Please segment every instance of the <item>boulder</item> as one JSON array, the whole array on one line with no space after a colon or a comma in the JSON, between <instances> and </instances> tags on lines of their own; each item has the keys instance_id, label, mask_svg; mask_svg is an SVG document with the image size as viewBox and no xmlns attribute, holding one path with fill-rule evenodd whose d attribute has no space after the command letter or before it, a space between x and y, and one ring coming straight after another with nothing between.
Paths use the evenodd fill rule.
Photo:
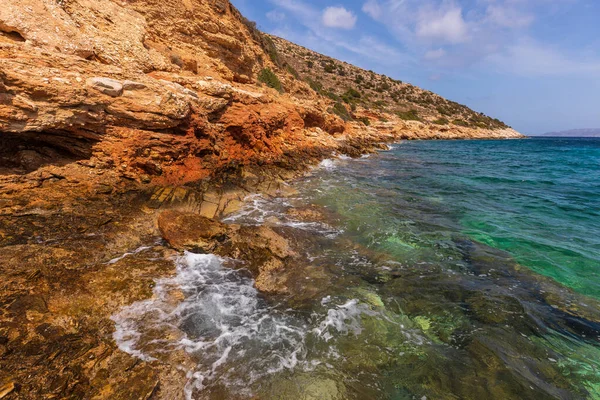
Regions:
<instances>
[{"instance_id":1,"label":"boulder","mask_svg":"<svg viewBox=\"0 0 600 400\"><path fill-rule=\"evenodd\" d=\"M289 261L297 255L292 249L287 239L283 237L271 228L263 226L250 226L228 225L196 213L169 210L161 213L158 219L158 225L162 236L174 249L202 253L212 253L241 261L238 265L251 272L256 281L256 287L261 291L271 293L287 293L289 289L287 282Z\"/></svg>"},{"instance_id":2,"label":"boulder","mask_svg":"<svg viewBox=\"0 0 600 400\"><path fill-rule=\"evenodd\" d=\"M214 251L218 244L227 240L229 228L224 224L198 214L181 212L172 210L161 212L158 219L158 226L162 236L169 244L173 248L195 252L205 253Z\"/></svg>"}]
</instances>

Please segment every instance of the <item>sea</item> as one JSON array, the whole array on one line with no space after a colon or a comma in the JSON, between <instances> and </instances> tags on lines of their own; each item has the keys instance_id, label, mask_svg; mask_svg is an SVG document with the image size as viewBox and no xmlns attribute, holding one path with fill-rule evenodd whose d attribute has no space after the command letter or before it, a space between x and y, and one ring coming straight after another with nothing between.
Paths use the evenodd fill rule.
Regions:
<instances>
[{"instance_id":1,"label":"sea","mask_svg":"<svg viewBox=\"0 0 600 400\"><path fill-rule=\"evenodd\" d=\"M459 141L405 141L391 145L389 150L355 159L342 156L324 161L307 176L291 183L292 194L284 197L251 196L240 211L224 220L229 223L271 226L303 243L302 254L309 262L293 296L259 294L250 275L227 260L208 254L181 253L176 260L177 274L156 282L154 298L129 305L114 316L118 347L142 359L163 361L186 375L181 395L194 399L600 399L600 139L534 138L521 140ZM186 353L194 363L178 363L177 353Z\"/></svg>"}]
</instances>

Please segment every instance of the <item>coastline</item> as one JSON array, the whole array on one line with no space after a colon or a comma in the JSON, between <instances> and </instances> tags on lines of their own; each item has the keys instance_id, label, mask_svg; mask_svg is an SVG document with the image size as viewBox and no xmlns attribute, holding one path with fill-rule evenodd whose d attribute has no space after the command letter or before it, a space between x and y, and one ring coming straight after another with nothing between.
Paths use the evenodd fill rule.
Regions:
<instances>
[{"instance_id":1,"label":"coastline","mask_svg":"<svg viewBox=\"0 0 600 400\"><path fill-rule=\"evenodd\" d=\"M109 318L123 306L151 297L154 280L174 273L173 252L169 247L155 242L160 235L156 222L160 214L171 209L218 219L238 209L247 195L255 193L270 195L286 192L288 181L303 176L308 168L337 152L356 157L376 151L399 138L396 134L373 135L372 130L344 142L334 137L332 146L310 151L311 157L297 158L293 168L255 166L246 168L235 176L193 186L146 187L122 181L108 170L99 181L87 178L89 167L71 165L43 167L31 174L14 177L10 185L3 185L2 201L13 206L3 208L2 241L3 279L6 283L0 296L9 307L0 332L2 360L2 380L17 385L23 398L34 398L50 389L93 391L124 399L136 394L151 393L161 387L161 396L179 387L177 373L154 363L141 362L117 349L112 339L113 325ZM128 253L147 245L154 261ZM51 372L59 363L65 373L59 377ZM94 376L103 376L103 385L93 383Z\"/></svg>"},{"instance_id":2,"label":"coastline","mask_svg":"<svg viewBox=\"0 0 600 400\"><path fill-rule=\"evenodd\" d=\"M243 267L254 279L253 286L265 297L301 309L316 301L334 296L333 284L339 277L327 272L317 271L311 268L312 263L301 256L302 250L311 246L314 232L295 229L284 221L266 214L257 220L259 224L252 224L247 232L239 231L237 226L245 227L244 219L236 218L228 219L229 229L233 228L234 232L224 233L218 222L205 221L196 214L178 211L166 211L165 222L160 223L162 236L173 246L181 251L187 249L202 253L218 254L226 257L235 255L236 260L244 262ZM474 242L470 253L477 263L477 275L492 275L511 291L526 304L535 305L527 308L534 316L545 315L555 327L565 323L566 332L586 332L587 327L600 320L598 302L576 293L549 279L538 275L517 263L508 255ZM308 223L328 223L333 216L301 200L285 207L293 221ZM207 375L194 367L192 354L186 354L192 358L188 363L180 361L187 358L183 350L174 354L158 357L168 365L182 364L199 373L198 378L174 381L173 391L185 381L192 389L196 386L190 382L201 382ZM352 305L364 304L367 315L371 310L382 312L382 302L373 294L358 290ZM501 321L512 321L514 310L510 302L508 310L496 310L500 313L491 317L482 309L478 317L493 325ZM486 264L485 260L491 252L496 252L504 260L502 269ZM382 256L362 248L357 243L350 246L367 258L378 259ZM182 300L177 293L164 296L165 291L161 291L161 300L169 308L172 301L177 302ZM253 248L241 247L242 251L231 249L241 249L235 242L250 242L258 244ZM146 321L143 311L144 307L134 306L141 321ZM331 162L321 163L326 175L331 173ZM290 192L286 195L275 197L284 203L287 195L295 196L299 193ZM495 296L485 300L483 294L477 301L498 301ZM235 264L223 268L240 268ZM304 284L306 277L310 277L308 285ZM270 255L265 261L264 250ZM165 227L166 221L173 228ZM526 340L521 344L529 347ZM266 204L272 202L267 197ZM368 277L368 271L362 271ZM154 301L152 307L158 306ZM215 231L210 235L204 234ZM231 241L234 245L228 246Z\"/></svg>"},{"instance_id":3,"label":"coastline","mask_svg":"<svg viewBox=\"0 0 600 400\"><path fill-rule=\"evenodd\" d=\"M334 103L272 61L256 32L248 28L242 16L227 1L187 2L181 7L171 7L160 1L120 3L59 2L24 15L16 4L9 4L0 24L0 279L0 302L3 306L0 322L0 395L31 399L45 396L126 399L152 397L157 391L166 398L179 396L180 373L153 362L142 362L118 349L112 337L114 324L109 317L126 305L151 297L155 279L172 276L176 267L172 259L178 252L160 240L159 214L173 210L215 219L239 209L245 197L253 193L272 194L289 190L287 182L301 176L312 166L336 153L356 157L382 149L382 143L413 139L473 139L522 137L513 130L490 130L401 120L396 116L357 107L355 121L346 121L330 111ZM277 91L255 78L265 69L276 70L286 91Z\"/></svg>"}]
</instances>

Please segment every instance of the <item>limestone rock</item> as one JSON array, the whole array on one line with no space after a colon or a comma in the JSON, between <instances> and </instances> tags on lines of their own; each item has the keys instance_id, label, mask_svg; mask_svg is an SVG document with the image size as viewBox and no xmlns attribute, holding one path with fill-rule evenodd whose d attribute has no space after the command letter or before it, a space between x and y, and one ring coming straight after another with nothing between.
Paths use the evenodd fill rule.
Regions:
<instances>
[{"instance_id":1,"label":"limestone rock","mask_svg":"<svg viewBox=\"0 0 600 400\"><path fill-rule=\"evenodd\" d=\"M113 79L101 77L95 77L87 80L88 85L101 92L110 96L115 97L120 96L123 92L123 85L118 81Z\"/></svg>"},{"instance_id":2,"label":"limestone rock","mask_svg":"<svg viewBox=\"0 0 600 400\"><path fill-rule=\"evenodd\" d=\"M129 80L125 80L122 85L123 90L138 90L145 89L147 86L143 83Z\"/></svg>"}]
</instances>

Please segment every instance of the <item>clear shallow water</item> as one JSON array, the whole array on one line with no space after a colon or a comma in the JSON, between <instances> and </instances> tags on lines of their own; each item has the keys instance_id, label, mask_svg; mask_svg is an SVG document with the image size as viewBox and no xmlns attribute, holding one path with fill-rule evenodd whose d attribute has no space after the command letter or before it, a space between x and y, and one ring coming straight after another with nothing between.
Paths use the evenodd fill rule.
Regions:
<instances>
[{"instance_id":1,"label":"clear shallow water","mask_svg":"<svg viewBox=\"0 0 600 400\"><path fill-rule=\"evenodd\" d=\"M407 142L396 145L394 150L360 160L326 160L312 176L296 183L297 197L282 199L251 198L246 208L229 220L236 223L268 224L302 243L309 266L300 271L297 286L288 297L263 297L253 289L253 281L242 271L230 269L236 262L207 255L184 254L177 260L178 275L157 282L154 299L132 305L115 316L116 338L122 349L143 358L158 358L184 369L188 375L187 398L410 399L559 399L600 398L600 309L598 301L598 201L599 141L537 140L522 141L462 142ZM308 207L322 216L304 219L289 210ZM196 361L186 368L175 362L177 352L185 352Z\"/></svg>"}]
</instances>

